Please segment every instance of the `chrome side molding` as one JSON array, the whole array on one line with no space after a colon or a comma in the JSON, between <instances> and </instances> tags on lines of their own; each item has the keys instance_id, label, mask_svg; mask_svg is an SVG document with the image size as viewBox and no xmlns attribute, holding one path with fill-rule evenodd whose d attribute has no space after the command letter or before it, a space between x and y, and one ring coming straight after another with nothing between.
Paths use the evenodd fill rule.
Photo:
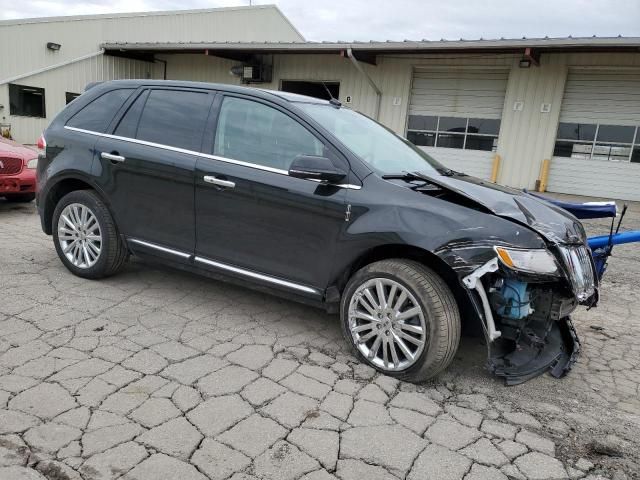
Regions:
<instances>
[{"instance_id":1,"label":"chrome side molding","mask_svg":"<svg viewBox=\"0 0 640 480\"><path fill-rule=\"evenodd\" d=\"M256 279L295 290L320 296L322 293L320 290L296 283L256 272L205 258L197 256L194 259L196 263L201 263L212 267L231 272L251 278Z\"/></svg>"},{"instance_id":2,"label":"chrome side molding","mask_svg":"<svg viewBox=\"0 0 640 480\"><path fill-rule=\"evenodd\" d=\"M301 292L318 296L322 296L321 290L291 281L275 277L239 267L202 257L193 255L188 253L170 248L151 242L146 241L131 237L127 237L127 242L134 243L152 249L177 256L184 259L193 259L194 262L225 271L234 273L249 278L269 283Z\"/></svg>"}]
</instances>

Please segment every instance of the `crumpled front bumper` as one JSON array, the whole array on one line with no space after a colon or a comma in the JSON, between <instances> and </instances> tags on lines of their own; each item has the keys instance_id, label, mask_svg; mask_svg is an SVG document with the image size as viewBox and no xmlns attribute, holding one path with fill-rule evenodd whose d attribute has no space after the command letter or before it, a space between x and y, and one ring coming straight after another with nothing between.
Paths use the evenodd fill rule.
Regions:
<instances>
[{"instance_id":1,"label":"crumpled front bumper","mask_svg":"<svg viewBox=\"0 0 640 480\"><path fill-rule=\"evenodd\" d=\"M577 359L580 349L580 342L570 317L565 317L551 323L551 328L544 339L544 347L540 348L527 345L519 345L515 350L503 351L498 341L491 348L488 363L489 370L497 376L504 378L506 385L518 385L547 371L556 378L562 377L568 373Z\"/></svg>"},{"instance_id":2,"label":"crumpled front bumper","mask_svg":"<svg viewBox=\"0 0 640 480\"><path fill-rule=\"evenodd\" d=\"M17 194L34 193L36 190L36 177L35 170L24 168L19 174L13 175L0 175L0 196L7 195Z\"/></svg>"}]
</instances>

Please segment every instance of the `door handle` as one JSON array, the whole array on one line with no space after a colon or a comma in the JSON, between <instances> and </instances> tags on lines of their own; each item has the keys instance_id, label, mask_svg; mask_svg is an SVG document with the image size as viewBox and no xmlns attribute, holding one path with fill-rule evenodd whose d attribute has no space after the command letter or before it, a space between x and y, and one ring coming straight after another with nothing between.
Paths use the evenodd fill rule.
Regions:
<instances>
[{"instance_id":1,"label":"door handle","mask_svg":"<svg viewBox=\"0 0 640 480\"><path fill-rule=\"evenodd\" d=\"M217 178L214 176L208 176L208 175L203 177L203 178L206 183L210 183L216 185L227 188L235 188L235 182L230 181Z\"/></svg>"},{"instance_id":2,"label":"door handle","mask_svg":"<svg viewBox=\"0 0 640 480\"><path fill-rule=\"evenodd\" d=\"M122 156L115 154L103 152L101 154L101 158L109 161L114 162L120 163L125 161L127 159L123 156Z\"/></svg>"}]
</instances>

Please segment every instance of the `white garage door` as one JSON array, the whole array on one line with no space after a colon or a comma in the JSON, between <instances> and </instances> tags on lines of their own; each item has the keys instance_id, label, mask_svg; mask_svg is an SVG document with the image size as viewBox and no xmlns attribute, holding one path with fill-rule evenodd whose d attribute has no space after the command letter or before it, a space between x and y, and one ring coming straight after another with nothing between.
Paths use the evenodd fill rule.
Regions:
<instances>
[{"instance_id":1,"label":"white garage door","mask_svg":"<svg viewBox=\"0 0 640 480\"><path fill-rule=\"evenodd\" d=\"M548 180L548 191L640 201L640 100L640 71L598 71L582 69L571 69L567 79L556 142Z\"/></svg>"},{"instance_id":2,"label":"white garage door","mask_svg":"<svg viewBox=\"0 0 640 480\"><path fill-rule=\"evenodd\" d=\"M501 69L448 69L414 69L410 100L407 133L407 138L450 168L486 179L490 177L493 158L495 154L509 70Z\"/></svg>"}]
</instances>

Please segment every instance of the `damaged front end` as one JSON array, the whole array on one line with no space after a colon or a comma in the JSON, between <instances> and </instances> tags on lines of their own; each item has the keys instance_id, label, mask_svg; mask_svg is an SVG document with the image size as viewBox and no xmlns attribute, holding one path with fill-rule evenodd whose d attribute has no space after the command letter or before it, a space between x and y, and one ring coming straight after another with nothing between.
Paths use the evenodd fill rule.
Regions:
<instances>
[{"instance_id":1,"label":"damaged front end","mask_svg":"<svg viewBox=\"0 0 640 480\"><path fill-rule=\"evenodd\" d=\"M505 379L506 385L515 385L548 371L555 377L562 377L570 370L580 350L580 344L569 315L580 304L594 306L597 301L597 287L592 258L588 248L583 245L556 245L549 250L539 250L534 252L548 256L536 259L538 272L524 264L528 260L531 264L531 251L495 247L496 256L463 278L463 284L469 290L472 301L482 322L488 348L488 366L491 372Z\"/></svg>"}]
</instances>

